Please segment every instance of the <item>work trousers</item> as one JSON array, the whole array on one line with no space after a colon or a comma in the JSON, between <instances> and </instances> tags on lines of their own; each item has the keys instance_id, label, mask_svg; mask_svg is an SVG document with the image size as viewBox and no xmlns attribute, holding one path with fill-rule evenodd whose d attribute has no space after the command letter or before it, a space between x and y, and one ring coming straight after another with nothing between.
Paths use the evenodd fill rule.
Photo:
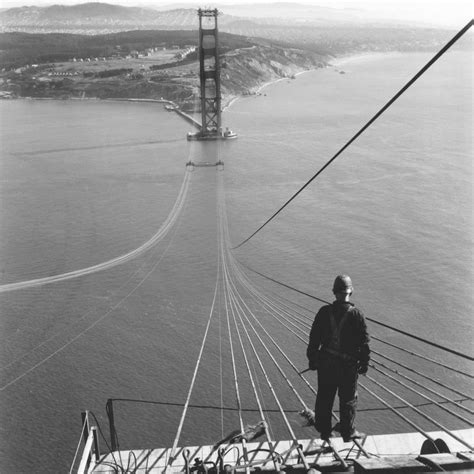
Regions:
<instances>
[{"instance_id":1,"label":"work trousers","mask_svg":"<svg viewBox=\"0 0 474 474\"><path fill-rule=\"evenodd\" d=\"M344 438L352 435L355 430L355 421L357 401L357 384L358 376L356 363L343 360L334 356L325 353L320 356L318 371L318 389L315 406L315 428L324 436L329 435L332 430L332 410L336 393L338 391L340 411L340 432Z\"/></svg>"}]
</instances>

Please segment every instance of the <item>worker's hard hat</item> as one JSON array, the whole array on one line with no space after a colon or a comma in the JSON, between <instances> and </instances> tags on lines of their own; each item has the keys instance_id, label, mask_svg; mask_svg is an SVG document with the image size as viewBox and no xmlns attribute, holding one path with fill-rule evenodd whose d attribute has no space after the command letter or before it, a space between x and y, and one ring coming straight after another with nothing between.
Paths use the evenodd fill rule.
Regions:
<instances>
[{"instance_id":1,"label":"worker's hard hat","mask_svg":"<svg viewBox=\"0 0 474 474\"><path fill-rule=\"evenodd\" d=\"M348 275L338 275L335 280L333 286L333 292L336 293L352 293L353 289L353 287L351 279Z\"/></svg>"}]
</instances>

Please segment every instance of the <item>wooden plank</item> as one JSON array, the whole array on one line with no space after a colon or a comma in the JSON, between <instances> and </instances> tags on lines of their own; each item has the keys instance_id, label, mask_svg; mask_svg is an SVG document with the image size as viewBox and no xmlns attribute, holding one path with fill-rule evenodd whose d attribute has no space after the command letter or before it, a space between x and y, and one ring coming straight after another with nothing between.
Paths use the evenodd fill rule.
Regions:
<instances>
[{"instance_id":1,"label":"wooden plank","mask_svg":"<svg viewBox=\"0 0 474 474\"><path fill-rule=\"evenodd\" d=\"M397 473L422 472L428 472L432 470L429 467L413 458L406 456L401 457L369 458L354 460L354 474L370 473L373 474L382 474L390 472Z\"/></svg>"},{"instance_id":2,"label":"wooden plank","mask_svg":"<svg viewBox=\"0 0 474 474\"><path fill-rule=\"evenodd\" d=\"M430 465L436 464L444 469L451 470L474 468L474 460L463 459L456 455L451 453L434 453L436 454L423 455L416 458L421 462Z\"/></svg>"}]
</instances>

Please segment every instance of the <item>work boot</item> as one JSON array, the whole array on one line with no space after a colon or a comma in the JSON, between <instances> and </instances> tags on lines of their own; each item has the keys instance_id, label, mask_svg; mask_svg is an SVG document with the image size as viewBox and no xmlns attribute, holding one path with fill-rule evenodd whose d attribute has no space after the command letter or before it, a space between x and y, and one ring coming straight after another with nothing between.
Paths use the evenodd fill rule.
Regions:
<instances>
[{"instance_id":1,"label":"work boot","mask_svg":"<svg viewBox=\"0 0 474 474\"><path fill-rule=\"evenodd\" d=\"M320 436L321 440L328 442L333 435L333 433L331 432L329 433L321 433Z\"/></svg>"},{"instance_id":2,"label":"work boot","mask_svg":"<svg viewBox=\"0 0 474 474\"><path fill-rule=\"evenodd\" d=\"M345 443L359 439L361 439L365 437L366 435L355 430L354 430L352 434L343 436L343 440Z\"/></svg>"}]
</instances>

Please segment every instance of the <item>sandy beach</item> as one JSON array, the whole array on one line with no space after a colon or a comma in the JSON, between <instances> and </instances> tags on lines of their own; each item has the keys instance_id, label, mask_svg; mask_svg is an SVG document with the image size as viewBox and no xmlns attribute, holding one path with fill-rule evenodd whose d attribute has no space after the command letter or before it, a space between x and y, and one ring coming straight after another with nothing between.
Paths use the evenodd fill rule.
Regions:
<instances>
[{"instance_id":1,"label":"sandy beach","mask_svg":"<svg viewBox=\"0 0 474 474\"><path fill-rule=\"evenodd\" d=\"M367 53L344 56L333 58L326 67L327 68L332 67L337 68L344 65L375 60L389 56L398 56L404 54L399 52L385 52L381 53L375 52L369 52ZM254 95L261 94L266 87L288 79L286 76L275 80L269 81L257 87L254 91ZM226 102L222 109L224 111L233 105L238 100L247 96L230 96L223 101ZM314 71L326 68L324 68L317 68L303 71L294 74L295 77Z\"/></svg>"}]
</instances>

